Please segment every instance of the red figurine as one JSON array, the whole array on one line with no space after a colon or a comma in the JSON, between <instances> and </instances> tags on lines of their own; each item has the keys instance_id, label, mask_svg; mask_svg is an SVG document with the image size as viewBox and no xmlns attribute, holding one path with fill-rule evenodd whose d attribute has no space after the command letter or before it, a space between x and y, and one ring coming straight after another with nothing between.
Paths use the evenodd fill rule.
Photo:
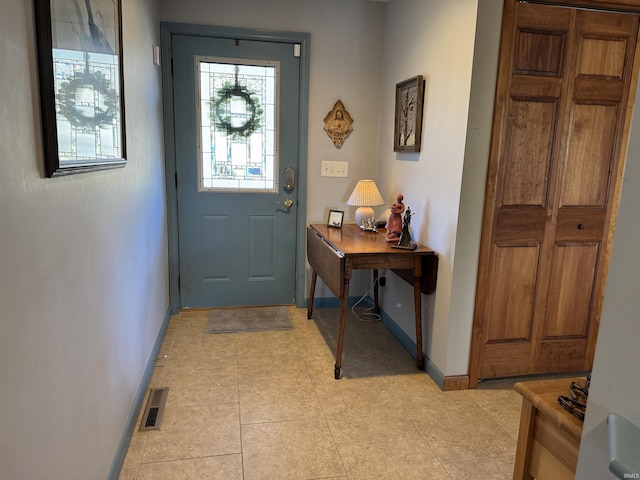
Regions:
<instances>
[{"instance_id":1,"label":"red figurine","mask_svg":"<svg viewBox=\"0 0 640 480\"><path fill-rule=\"evenodd\" d=\"M402 232L402 214L405 209L403 202L403 194L398 194L396 203L390 205L391 213L385 227L387 230L386 242L398 242Z\"/></svg>"}]
</instances>

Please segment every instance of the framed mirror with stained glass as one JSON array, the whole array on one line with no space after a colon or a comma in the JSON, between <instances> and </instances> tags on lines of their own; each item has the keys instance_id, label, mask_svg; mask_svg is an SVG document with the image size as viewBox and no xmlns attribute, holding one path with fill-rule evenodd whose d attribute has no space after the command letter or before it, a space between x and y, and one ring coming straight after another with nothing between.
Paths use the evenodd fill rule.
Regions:
<instances>
[{"instance_id":1,"label":"framed mirror with stained glass","mask_svg":"<svg viewBox=\"0 0 640 480\"><path fill-rule=\"evenodd\" d=\"M37 42L45 174L49 177L122 167L126 164L125 126L123 76L121 0L34 0L34 7Z\"/></svg>"}]
</instances>

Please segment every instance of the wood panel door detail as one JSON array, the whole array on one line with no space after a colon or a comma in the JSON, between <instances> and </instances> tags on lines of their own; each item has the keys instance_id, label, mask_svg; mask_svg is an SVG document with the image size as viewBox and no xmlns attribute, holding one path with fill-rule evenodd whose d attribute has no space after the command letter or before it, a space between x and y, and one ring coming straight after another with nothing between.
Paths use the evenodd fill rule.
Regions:
<instances>
[{"instance_id":1,"label":"wood panel door detail","mask_svg":"<svg viewBox=\"0 0 640 480\"><path fill-rule=\"evenodd\" d=\"M637 69L634 65L638 28L638 15L521 3L505 0L491 147L485 202L470 364L470 386L474 387L479 379L542 373L579 371L591 369L626 148Z\"/></svg>"}]
</instances>

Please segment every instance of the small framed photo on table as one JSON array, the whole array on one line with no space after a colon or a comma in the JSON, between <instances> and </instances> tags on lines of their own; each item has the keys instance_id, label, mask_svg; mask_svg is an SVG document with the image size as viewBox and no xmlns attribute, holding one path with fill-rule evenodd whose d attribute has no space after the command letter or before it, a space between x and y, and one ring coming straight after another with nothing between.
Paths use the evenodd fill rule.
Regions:
<instances>
[{"instance_id":1,"label":"small framed photo on table","mask_svg":"<svg viewBox=\"0 0 640 480\"><path fill-rule=\"evenodd\" d=\"M337 228L342 228L344 213L343 211L331 210L329 212L328 221L327 223L328 227Z\"/></svg>"}]
</instances>

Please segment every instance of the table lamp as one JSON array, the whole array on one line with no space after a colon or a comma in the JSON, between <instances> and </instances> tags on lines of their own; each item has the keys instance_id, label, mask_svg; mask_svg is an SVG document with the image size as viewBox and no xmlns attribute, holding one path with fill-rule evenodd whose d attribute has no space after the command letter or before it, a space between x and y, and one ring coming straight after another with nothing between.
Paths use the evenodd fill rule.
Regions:
<instances>
[{"instance_id":1,"label":"table lamp","mask_svg":"<svg viewBox=\"0 0 640 480\"><path fill-rule=\"evenodd\" d=\"M356 224L360 226L369 219L375 216L375 213L372 207L385 204L374 180L359 180L347 202L348 205L357 206L359 207L355 214Z\"/></svg>"}]
</instances>

